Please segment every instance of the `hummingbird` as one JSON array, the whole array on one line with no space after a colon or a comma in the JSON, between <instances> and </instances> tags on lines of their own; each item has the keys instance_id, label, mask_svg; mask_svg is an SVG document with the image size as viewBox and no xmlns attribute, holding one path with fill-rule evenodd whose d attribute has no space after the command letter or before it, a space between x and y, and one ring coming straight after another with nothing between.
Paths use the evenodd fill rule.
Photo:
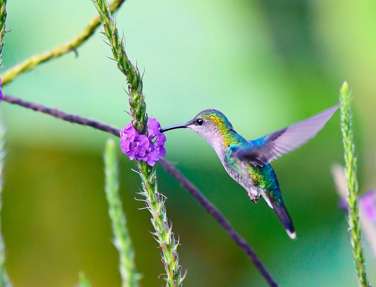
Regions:
<instances>
[{"instance_id":1,"label":"hummingbird","mask_svg":"<svg viewBox=\"0 0 376 287\"><path fill-rule=\"evenodd\" d=\"M261 197L265 200L268 206L273 209L291 239L296 239L296 233L293 222L287 210L282 196L278 179L271 162L285 154L296 149L304 144L318 133L330 119L337 110L338 104L322 112L304 120L256 139L252 140L247 140L234 129L230 121L221 111L214 109L207 109L200 112L192 119L184 124L172 126L161 130L161 132L165 132L176 129L188 128L192 130L207 141L212 146L224 168L229 175L233 179L245 189L249 197L253 202L257 202Z\"/></svg>"}]
</instances>

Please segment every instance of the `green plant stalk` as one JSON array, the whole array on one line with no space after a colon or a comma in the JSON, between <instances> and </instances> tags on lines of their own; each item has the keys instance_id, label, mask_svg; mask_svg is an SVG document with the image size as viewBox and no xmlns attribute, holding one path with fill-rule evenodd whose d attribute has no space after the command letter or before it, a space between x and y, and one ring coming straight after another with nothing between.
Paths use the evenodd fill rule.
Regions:
<instances>
[{"instance_id":1,"label":"green plant stalk","mask_svg":"<svg viewBox=\"0 0 376 287\"><path fill-rule=\"evenodd\" d=\"M358 199L359 190L357 176L357 160L355 152L354 136L352 126L352 117L351 104L352 100L351 93L348 83L344 82L340 91L341 115L341 128L343 140L345 165L345 169L348 191L348 204L349 208L348 213L348 221L352 247L353 251L353 258L355 263L356 271L360 286L364 287L368 287L369 285L366 272L365 263L361 242L361 232L359 220Z\"/></svg>"},{"instance_id":2,"label":"green plant stalk","mask_svg":"<svg viewBox=\"0 0 376 287\"><path fill-rule=\"evenodd\" d=\"M108 205L109 214L112 224L112 228L114 236L114 244L118 252L120 261L119 268L122 280L122 287L135 287L139 286L138 281L139 283L140 276L137 272L135 264L135 257L131 241L127 227L126 218L122 208L122 204L119 193L118 174L118 162L116 154L117 150L113 140L108 140L106 144L104 156L105 168L105 192Z\"/></svg>"},{"instance_id":3,"label":"green plant stalk","mask_svg":"<svg viewBox=\"0 0 376 287\"><path fill-rule=\"evenodd\" d=\"M150 167L144 162L137 162L138 169L142 182L143 191L142 194L145 198L146 204L151 215L151 222L153 226L155 238L161 248L162 256L162 261L164 265L166 274L166 286L171 287L181 286L184 279L179 261L177 249L178 243L174 236L168 220L163 196L158 193L157 180L155 167ZM147 121L146 105L144 99L143 93L142 78L137 68L130 61L125 50L123 41L120 37L116 26L111 17L107 4L105 0L96 0L95 5L102 20L105 34L111 47L113 56L117 63L119 70L125 75L128 85L129 100L134 127L140 132L144 134Z\"/></svg>"},{"instance_id":4,"label":"green plant stalk","mask_svg":"<svg viewBox=\"0 0 376 287\"><path fill-rule=\"evenodd\" d=\"M3 180L3 169L5 153L4 148L4 129L2 125L0 125L0 287L10 287L11 285L6 271L5 264L5 246L2 234L2 202ZM2 52L4 44L4 39L6 31L5 25L6 21L7 14L6 9L6 0L0 0L0 66L2 63ZM2 87L0 82L0 92Z\"/></svg>"},{"instance_id":5,"label":"green plant stalk","mask_svg":"<svg viewBox=\"0 0 376 287\"><path fill-rule=\"evenodd\" d=\"M96 0L95 3L103 24L104 32L111 47L112 53L119 69L125 76L127 80L128 86L129 99L132 116L134 120L133 124L139 132L144 132L147 120L146 106L142 92L143 89L142 78L138 70L131 62L126 53L123 41L119 36L118 30L114 22L111 17L107 4L105 0Z\"/></svg>"},{"instance_id":6,"label":"green plant stalk","mask_svg":"<svg viewBox=\"0 0 376 287\"><path fill-rule=\"evenodd\" d=\"M18 76L24 73L28 72L32 70L39 65L62 56L73 51L75 51L91 37L94 33L101 23L100 17L97 16L93 18L81 32L69 41L52 49L49 51L40 54L34 55L4 72L0 77L4 86L8 84L14 80ZM125 1L126 0L114 0L110 5L111 14L118 10ZM5 33L5 29L4 32L0 28L0 38L2 32ZM0 15L0 26L2 23L2 18Z\"/></svg>"},{"instance_id":7,"label":"green plant stalk","mask_svg":"<svg viewBox=\"0 0 376 287\"><path fill-rule=\"evenodd\" d=\"M5 266L5 247L2 234L2 202L3 180L3 168L5 155L4 146L4 129L1 124L0 127L0 287L10 287L11 285L10 281L7 274Z\"/></svg>"},{"instance_id":8,"label":"green plant stalk","mask_svg":"<svg viewBox=\"0 0 376 287\"><path fill-rule=\"evenodd\" d=\"M154 230L154 236L161 249L162 255L162 260L166 274L166 286L171 287L182 286L185 275L182 274L182 269L179 262L179 258L177 250L179 243L175 238L172 229L169 223L165 206L165 197L158 192L157 185L157 177L155 168L152 168L145 163L139 161L138 166L142 182L143 191L140 193L145 197L145 201L148 209L152 216L151 220Z\"/></svg>"},{"instance_id":9,"label":"green plant stalk","mask_svg":"<svg viewBox=\"0 0 376 287\"><path fill-rule=\"evenodd\" d=\"M6 32L6 24L5 26L7 14L6 7L6 0L0 0L0 66L2 63L2 52L4 44L4 40Z\"/></svg>"},{"instance_id":10,"label":"green plant stalk","mask_svg":"<svg viewBox=\"0 0 376 287\"><path fill-rule=\"evenodd\" d=\"M79 282L78 286L81 287L91 287L91 285L90 281L86 278L85 274L81 272L79 275Z\"/></svg>"}]
</instances>

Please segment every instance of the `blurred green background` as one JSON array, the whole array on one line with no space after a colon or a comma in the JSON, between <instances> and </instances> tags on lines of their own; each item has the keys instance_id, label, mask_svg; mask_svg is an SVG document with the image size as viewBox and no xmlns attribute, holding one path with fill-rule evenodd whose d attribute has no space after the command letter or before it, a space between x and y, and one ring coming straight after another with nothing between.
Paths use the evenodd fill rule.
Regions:
<instances>
[{"instance_id":1,"label":"blurred green background","mask_svg":"<svg viewBox=\"0 0 376 287\"><path fill-rule=\"evenodd\" d=\"M376 2L370 0L348 1L282 1L262 0L214 1L132 0L125 4L116 17L119 28L125 32L128 53L144 73L144 85L149 114L156 117L165 125L186 121L199 111L209 107L218 108L228 115L239 132L250 138L260 136L316 113L335 103L341 81L348 79L355 95L355 115L362 191L376 185L375 121L376 63ZM102 151L107 135L87 128L73 125L2 103L1 109L7 130L3 228L7 252L7 267L15 286L75 286L80 271L84 271L94 286L119 286L120 282L117 270L117 255L111 243L111 232L104 194ZM275 163L285 200L296 225L299 240L290 241L265 202L251 203L244 191L227 176L209 146L190 131L180 130L168 135L168 159L175 163L231 221L238 230L254 247L281 286L357 286L344 214L340 209L330 174L330 165L342 161L338 114L319 136L302 148ZM98 33L79 50L79 58L72 53L21 77L5 89L6 93L107 122L120 127L129 121L125 80L116 68L102 34ZM184 286L267 286L247 258L214 221L173 179L160 170L160 191L168 197L168 213L181 244L181 261L188 274ZM33 54L49 49L73 37L96 13L91 1L74 1L25 0L8 2L8 30L4 53L4 70ZM131 169L135 165L123 158L121 164L121 190L132 236L136 250L138 268L143 275L142 286L161 286L162 268L157 247L152 238L148 214L139 200L139 179ZM376 283L375 259L365 241L368 268L372 282Z\"/></svg>"}]
</instances>

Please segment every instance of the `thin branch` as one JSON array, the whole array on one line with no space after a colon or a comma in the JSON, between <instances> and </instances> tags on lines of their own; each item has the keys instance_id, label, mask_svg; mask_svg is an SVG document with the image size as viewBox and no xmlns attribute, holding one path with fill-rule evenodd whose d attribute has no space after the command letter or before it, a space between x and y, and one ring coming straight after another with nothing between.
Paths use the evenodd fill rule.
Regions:
<instances>
[{"instance_id":1,"label":"thin branch","mask_svg":"<svg viewBox=\"0 0 376 287\"><path fill-rule=\"evenodd\" d=\"M119 137L119 130L115 128L110 126L91 119L84 118L76 115L66 113L62 111L57 109L44 106L40 104L34 103L18 98L10 96L4 95L2 101L8 102L8 103L46 114L51 116L68 122L91 127L96 129L101 130L116 136Z\"/></svg>"},{"instance_id":2,"label":"thin branch","mask_svg":"<svg viewBox=\"0 0 376 287\"><path fill-rule=\"evenodd\" d=\"M52 49L52 50L40 54L34 55L20 63L11 68L5 72L0 77L4 86L8 84L13 81L16 77L33 69L39 65L51 60L58 58L64 55L73 51L74 52L93 35L101 23L100 17L97 16L93 18L81 32L69 41ZM118 10L125 1L126 0L114 0L110 5L111 14ZM0 34L1 36L1 29Z\"/></svg>"},{"instance_id":3,"label":"thin branch","mask_svg":"<svg viewBox=\"0 0 376 287\"><path fill-rule=\"evenodd\" d=\"M181 184L193 197L221 226L228 234L235 243L247 254L258 270L270 286L274 287L278 286L270 274L255 253L253 249L238 232L234 229L226 218L185 176L167 160L161 160L160 162L161 166ZM60 110L54 108L50 108L37 103L33 103L11 96L4 96L2 101L31 110L43 113L62 120L72 123L90 127L113 135L119 138L119 130L116 128L106 124L90 119L84 118L80 116L66 113Z\"/></svg>"}]
</instances>

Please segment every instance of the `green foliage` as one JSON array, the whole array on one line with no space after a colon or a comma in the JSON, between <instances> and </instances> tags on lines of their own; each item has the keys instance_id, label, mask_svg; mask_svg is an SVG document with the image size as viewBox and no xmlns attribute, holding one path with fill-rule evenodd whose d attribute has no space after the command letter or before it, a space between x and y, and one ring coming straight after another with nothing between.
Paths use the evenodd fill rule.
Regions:
<instances>
[{"instance_id":1,"label":"green foliage","mask_svg":"<svg viewBox=\"0 0 376 287\"><path fill-rule=\"evenodd\" d=\"M349 211L348 218L349 230L351 237L351 242L353 250L353 257L355 262L356 270L360 286L364 287L368 287L369 285L366 272L365 264L361 242L361 231L359 221L358 199L359 191L357 176L357 160L355 152L354 136L353 132L351 104L352 100L351 93L348 83L344 82L340 91L341 115L341 128L343 139L346 178L348 190L348 201Z\"/></svg>"},{"instance_id":2,"label":"green foliage","mask_svg":"<svg viewBox=\"0 0 376 287\"><path fill-rule=\"evenodd\" d=\"M122 204L119 193L118 172L118 162L116 154L117 149L113 140L108 140L106 144L104 156L105 168L105 190L109 213L112 224L112 228L114 236L114 243L119 255L119 268L122 280L122 287L135 287L139 286L138 282L141 276L137 272L135 264L134 253L130 236L127 228L126 217L122 208Z\"/></svg>"}]
</instances>

